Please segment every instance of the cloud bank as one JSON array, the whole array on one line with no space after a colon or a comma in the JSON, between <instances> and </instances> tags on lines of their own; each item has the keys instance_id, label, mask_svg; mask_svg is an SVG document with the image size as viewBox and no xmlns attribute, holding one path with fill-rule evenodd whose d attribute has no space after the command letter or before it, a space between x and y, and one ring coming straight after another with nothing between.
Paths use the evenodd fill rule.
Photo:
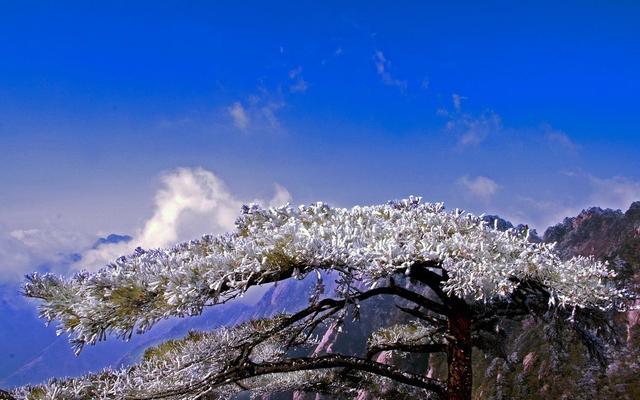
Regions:
<instances>
[{"instance_id":1,"label":"cloud bank","mask_svg":"<svg viewBox=\"0 0 640 400\"><path fill-rule=\"evenodd\" d=\"M592 192L589 201L592 206L606 207L626 211L633 201L640 201L640 182L623 177L604 178L600 178L590 175L586 175L591 186Z\"/></svg>"},{"instance_id":2,"label":"cloud bank","mask_svg":"<svg viewBox=\"0 0 640 400\"><path fill-rule=\"evenodd\" d=\"M38 269L57 271L65 267L73 261L74 252L91 245L93 238L88 235L67 230L50 223L45 223L41 227L24 229L7 229L0 226L0 282L15 282L21 279L25 273Z\"/></svg>"},{"instance_id":3,"label":"cloud bank","mask_svg":"<svg viewBox=\"0 0 640 400\"><path fill-rule=\"evenodd\" d=\"M127 243L108 243L86 251L82 255L82 259L73 267L94 270L122 255L132 252L136 247L149 248L158 248L170 246L178 242L200 237L204 234L219 234L233 229L235 220L243 204L253 202L271 206L281 205L290 201L290 193L283 187L276 184L274 196L270 199L241 199L232 194L223 181L212 172L201 168L181 168L162 176L163 187L155 195L155 208L151 217L135 232L131 241Z\"/></svg>"},{"instance_id":4,"label":"cloud bank","mask_svg":"<svg viewBox=\"0 0 640 400\"><path fill-rule=\"evenodd\" d=\"M634 201L640 201L640 182L624 177L601 178L590 174L578 173L564 173L574 179L577 186L586 192L577 199L572 201L560 199L540 199L527 196L515 196L512 208L505 209L502 215L509 218L514 222L525 222L535 227L542 233L546 228L562 222L564 218L578 215L581 211L592 207L609 208L625 212Z\"/></svg>"},{"instance_id":5,"label":"cloud bank","mask_svg":"<svg viewBox=\"0 0 640 400\"><path fill-rule=\"evenodd\" d=\"M474 178L470 178L467 176L463 176L459 181L465 188L470 195L476 198L478 198L485 202L490 200L496 192L498 190L499 186L495 181L487 177L483 176L478 176Z\"/></svg>"}]
</instances>

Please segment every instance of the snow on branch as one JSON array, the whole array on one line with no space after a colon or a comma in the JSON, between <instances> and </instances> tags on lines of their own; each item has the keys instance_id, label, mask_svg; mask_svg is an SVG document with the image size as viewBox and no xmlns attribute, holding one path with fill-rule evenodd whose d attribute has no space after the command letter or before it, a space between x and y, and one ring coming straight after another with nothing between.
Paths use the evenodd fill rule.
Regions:
<instances>
[{"instance_id":1,"label":"snow on branch","mask_svg":"<svg viewBox=\"0 0 640 400\"><path fill-rule=\"evenodd\" d=\"M56 398L172 399L199 398L206 394L207 398L228 399L238 392L250 390L254 393L300 389L318 391L329 390L351 392L359 386L353 384L357 376L364 378L359 384L393 381L401 385L395 389L407 392L429 391L435 393L442 393L445 387L436 380L406 372L396 367L361 358L336 354L316 357L287 358L287 352L292 349L298 350L316 344L309 334L315 328L315 315L307 319L294 314L247 322L232 328L223 328L207 333L191 333L184 339L169 341L146 351L141 362L134 366L116 370L108 369L96 374L90 374L78 378L54 379L40 386L25 386L14 391L15 397L34 400ZM335 369L350 369L352 374L334 374Z\"/></svg>"},{"instance_id":2,"label":"snow on branch","mask_svg":"<svg viewBox=\"0 0 640 400\"><path fill-rule=\"evenodd\" d=\"M233 232L218 236L206 236L165 249L137 250L131 255L121 257L95 273L80 273L68 279L48 274L31 274L24 287L25 296L41 299L40 315L49 321L59 320L59 332L68 331L78 352L87 343L92 344L112 333L127 338L135 332L142 333L159 320L173 316L198 315L206 305L222 303L242 295L250 286L301 277L314 270L335 270L349 281L372 285L397 273L410 273L412 266L448 278L442 282L443 293L473 302L491 302L511 294L523 280L537 282L548 290L550 306L613 308L622 308L627 293L609 286L607 280L615 275L608 266L589 257L576 257L563 262L553 249L553 244L530 243L525 236L512 231L502 232L488 226L479 217L456 210L447 213L442 203L422 203L419 197L375 206L336 208L320 203L297 207L262 208L256 205L244 206Z\"/></svg>"},{"instance_id":3,"label":"snow on branch","mask_svg":"<svg viewBox=\"0 0 640 400\"><path fill-rule=\"evenodd\" d=\"M373 332L369 338L367 345L368 349L367 356L371 357L380 352L385 351L396 350L402 352L412 352L429 353L445 351L446 345L446 341L443 327L439 327L427 324L421 321L414 320L406 324L398 324L387 327L381 328Z\"/></svg>"}]
</instances>

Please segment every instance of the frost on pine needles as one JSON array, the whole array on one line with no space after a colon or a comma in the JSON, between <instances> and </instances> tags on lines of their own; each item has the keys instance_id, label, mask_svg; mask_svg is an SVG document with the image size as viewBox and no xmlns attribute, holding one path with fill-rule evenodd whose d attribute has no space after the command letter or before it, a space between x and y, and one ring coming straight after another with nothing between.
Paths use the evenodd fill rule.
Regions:
<instances>
[{"instance_id":1,"label":"frost on pine needles","mask_svg":"<svg viewBox=\"0 0 640 400\"><path fill-rule=\"evenodd\" d=\"M24 289L26 296L41 299L40 315L48 321L58 321L59 331L68 333L77 352L85 345L106 339L111 333L127 339L134 333L143 333L161 319L199 315L205 306L224 303L240 296L252 286L329 271L339 275L337 307L353 304L358 296L366 299L364 287L372 293L381 287L407 301L417 300L392 284L394 277L403 276L425 283L440 297L439 302L423 298L416 301L418 305L448 315L447 299L457 299L467 304L490 307L514 300L516 292L532 287L543 295L548 307L568 308L623 309L628 293L609 285L609 279L616 275L606 264L589 257L576 257L563 261L554 250L554 244L528 242L526 236L513 231L500 231L488 225L479 217L457 210L447 212L442 203L424 203L416 197L381 205L347 208L335 208L323 203L295 207L262 208L256 205L244 206L234 231L220 236L206 236L165 249L137 249L133 254L119 258L96 273L81 272L68 279L50 274L33 274L28 276ZM439 331L420 322L401 329L397 327L378 332L371 340L378 341L385 337L398 341L434 342L431 334ZM119 372L106 373L109 381L128 386L149 367L157 372L181 366L146 363L126 374ZM209 366L197 373L207 376L217 369ZM312 303L320 303L319 296L313 295ZM179 377L177 383L190 379Z\"/></svg>"}]
</instances>

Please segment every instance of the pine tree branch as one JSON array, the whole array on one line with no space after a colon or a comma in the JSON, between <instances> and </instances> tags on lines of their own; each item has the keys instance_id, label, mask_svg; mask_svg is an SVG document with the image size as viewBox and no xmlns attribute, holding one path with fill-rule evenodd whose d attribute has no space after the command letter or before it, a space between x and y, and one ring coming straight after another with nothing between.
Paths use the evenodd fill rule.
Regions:
<instances>
[{"instance_id":1,"label":"pine tree branch","mask_svg":"<svg viewBox=\"0 0 640 400\"><path fill-rule=\"evenodd\" d=\"M424 353L422 354L445 352L447 348L445 344L420 344L398 343L389 343L387 344L374 346L369 349L365 357L367 359L371 359L377 354L384 351L397 351L413 353Z\"/></svg>"},{"instance_id":2,"label":"pine tree branch","mask_svg":"<svg viewBox=\"0 0 640 400\"><path fill-rule=\"evenodd\" d=\"M0 400L16 400L14 396L10 393L0 389Z\"/></svg>"},{"instance_id":3,"label":"pine tree branch","mask_svg":"<svg viewBox=\"0 0 640 400\"><path fill-rule=\"evenodd\" d=\"M317 357L311 357L293 358L275 362L255 363L247 362L242 365L233 367L222 373L208 377L198 382L174 390L153 394L147 394L143 397L129 397L128 400L159 399L184 395L197 395L205 391L209 391L221 386L254 377L271 374L320 369L347 368L370 373L391 379L397 382L432 391L436 394L443 395L446 389L444 383L438 380L415 374L405 371L393 366L357 357L340 355L325 355Z\"/></svg>"}]
</instances>

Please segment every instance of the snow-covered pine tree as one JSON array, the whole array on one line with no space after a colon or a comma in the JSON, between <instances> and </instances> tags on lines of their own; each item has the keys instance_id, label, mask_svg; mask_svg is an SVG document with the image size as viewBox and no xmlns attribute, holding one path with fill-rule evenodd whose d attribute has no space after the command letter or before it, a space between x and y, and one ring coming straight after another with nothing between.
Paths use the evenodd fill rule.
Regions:
<instances>
[{"instance_id":1,"label":"snow-covered pine tree","mask_svg":"<svg viewBox=\"0 0 640 400\"><path fill-rule=\"evenodd\" d=\"M607 265L585 256L562 261L549 244L531 243L523 232L497 230L471 214L445 211L441 203L422 203L418 197L382 205L343 209L317 203L310 206L269 208L245 205L232 233L181 243L170 249L136 250L134 254L120 258L95 273L80 273L68 279L48 274L31 274L23 289L26 296L41 300L40 315L48 321L58 321L60 332L67 332L76 351L114 335L126 338L146 331L161 319L199 315L204 307L232 301L251 287L315 274L320 282L308 305L295 313L254 320L235 326L192 335L149 351L138 365L72 379L54 380L40 386L15 389L16 398L192 399L197 398L231 398L238 392L264 393L295 390L330 394L338 398L353 398L364 390L372 394L419 398L470 399L472 384L471 349L498 350L504 335L500 321L533 315L558 321L576 330L592 353L604 362L607 327L599 318L601 311L625 309L630 294L607 283L614 273ZM409 323L384 327L369 336L366 354L330 354L311 356L309 349L329 324L340 326L347 316L358 318L361 303L380 297L393 301L411 318ZM446 382L380 361L376 356L382 351L406 353L446 353L448 371ZM337 279L337 290L322 295L322 278L328 272Z\"/></svg>"}]
</instances>

